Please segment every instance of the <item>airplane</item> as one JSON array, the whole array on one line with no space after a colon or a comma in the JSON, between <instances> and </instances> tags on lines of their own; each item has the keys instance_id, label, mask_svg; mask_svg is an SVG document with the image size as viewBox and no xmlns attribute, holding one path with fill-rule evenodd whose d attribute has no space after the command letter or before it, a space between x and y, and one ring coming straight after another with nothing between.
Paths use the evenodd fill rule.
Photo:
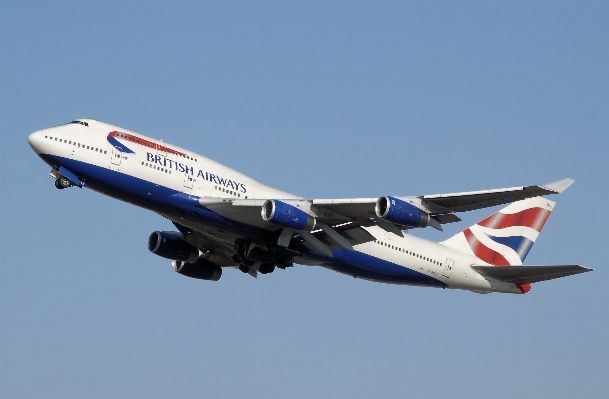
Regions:
<instances>
[{"instance_id":1,"label":"airplane","mask_svg":"<svg viewBox=\"0 0 609 399\"><path fill-rule=\"evenodd\" d=\"M303 198L265 185L243 174L196 153L132 131L92 119L78 119L66 124L37 131L29 135L28 143L37 155L51 167L50 174L59 190L73 187L86 188L155 212L171 221L178 231L155 231L148 237L148 249L154 254L172 261L173 270L182 275L201 280L218 281L224 269L230 267L255 277L298 264L323 267L356 278L384 283L464 290L485 294L493 292L523 294L531 290L531 284L593 270L580 265L555 265L523 266L523 262L555 206L555 202L542 196L561 193L574 182L568 178L548 184L436 195L402 196L388 195L374 198L320 199ZM410 235L411 230L428 227L443 230L441 225L462 221L456 214L506 204L510 205L440 243Z\"/></svg>"}]
</instances>

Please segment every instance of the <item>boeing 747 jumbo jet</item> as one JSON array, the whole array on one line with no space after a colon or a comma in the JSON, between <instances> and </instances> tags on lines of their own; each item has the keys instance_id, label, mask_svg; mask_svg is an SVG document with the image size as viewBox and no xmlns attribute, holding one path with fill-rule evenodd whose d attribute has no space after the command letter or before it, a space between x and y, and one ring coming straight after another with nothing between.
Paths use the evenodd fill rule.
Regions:
<instances>
[{"instance_id":1,"label":"boeing 747 jumbo jet","mask_svg":"<svg viewBox=\"0 0 609 399\"><path fill-rule=\"evenodd\" d=\"M386 283L470 290L479 293L499 292L521 294L529 291L533 283L592 270L579 265L521 266L556 204L542 196L561 193L574 182L570 179L564 179L545 185L434 195L341 199L306 199L272 188L201 155L125 129L90 119L79 119L64 125L37 131L28 137L29 144L39 157L49 165L57 188L86 187L106 195L151 210L172 221L178 231L155 231L148 237L148 248L152 253L170 260L176 273L197 279L218 281L224 269L231 266L255 277L297 264L321 266L357 278ZM403 232L428 226L442 231L442 225L462 220L455 214L503 204L508 206L439 244Z\"/></svg>"}]
</instances>

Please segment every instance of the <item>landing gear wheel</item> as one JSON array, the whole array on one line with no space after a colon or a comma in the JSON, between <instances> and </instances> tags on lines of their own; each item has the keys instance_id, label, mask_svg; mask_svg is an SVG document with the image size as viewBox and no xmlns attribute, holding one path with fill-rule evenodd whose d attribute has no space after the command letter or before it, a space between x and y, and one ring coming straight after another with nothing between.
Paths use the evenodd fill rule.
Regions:
<instances>
[{"instance_id":1,"label":"landing gear wheel","mask_svg":"<svg viewBox=\"0 0 609 399\"><path fill-rule=\"evenodd\" d=\"M66 178L65 177L61 177L55 180L55 185L57 189L64 189L69 187L72 185L70 181Z\"/></svg>"},{"instance_id":2,"label":"landing gear wheel","mask_svg":"<svg viewBox=\"0 0 609 399\"><path fill-rule=\"evenodd\" d=\"M271 263L264 263L260 265L259 268L260 273L265 274L271 273L274 271L275 267L275 265Z\"/></svg>"},{"instance_id":3,"label":"landing gear wheel","mask_svg":"<svg viewBox=\"0 0 609 399\"><path fill-rule=\"evenodd\" d=\"M245 248L246 248L248 244L245 240L241 239L238 239L235 244L237 245L237 254L240 260L240 263L244 265L248 268L254 266L255 262L245 257Z\"/></svg>"},{"instance_id":4,"label":"landing gear wheel","mask_svg":"<svg viewBox=\"0 0 609 399\"><path fill-rule=\"evenodd\" d=\"M249 273L249 267L246 266L242 264L241 265L240 263L239 268L243 273Z\"/></svg>"},{"instance_id":5,"label":"landing gear wheel","mask_svg":"<svg viewBox=\"0 0 609 399\"><path fill-rule=\"evenodd\" d=\"M293 266L293 262L292 257L279 257L276 259L276 263L279 268L284 269L287 267L289 267Z\"/></svg>"}]
</instances>

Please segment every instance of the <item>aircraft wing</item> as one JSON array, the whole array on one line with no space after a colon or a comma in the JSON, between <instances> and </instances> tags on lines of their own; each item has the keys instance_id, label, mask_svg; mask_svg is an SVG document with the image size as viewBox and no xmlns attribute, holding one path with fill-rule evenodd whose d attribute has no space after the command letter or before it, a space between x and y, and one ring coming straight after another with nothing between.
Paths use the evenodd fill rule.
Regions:
<instances>
[{"instance_id":1,"label":"aircraft wing","mask_svg":"<svg viewBox=\"0 0 609 399\"><path fill-rule=\"evenodd\" d=\"M500 205L538 196L562 193L566 189L573 183L574 179L566 178L547 184L530 186L455 193L400 197L395 197L417 205L431 214L444 214L469 211ZM319 199L311 200L313 204L318 205L338 213L353 218L369 216L374 217L377 198L358 198L356 199ZM461 220L452 218L447 223Z\"/></svg>"},{"instance_id":2,"label":"aircraft wing","mask_svg":"<svg viewBox=\"0 0 609 399\"><path fill-rule=\"evenodd\" d=\"M452 212L464 212L513 202L529 198L545 195L562 193L566 189L575 181L569 178L565 178L545 185L537 186L516 187L490 190L456 193L450 194L426 195L418 197L425 202Z\"/></svg>"},{"instance_id":3,"label":"aircraft wing","mask_svg":"<svg viewBox=\"0 0 609 399\"><path fill-rule=\"evenodd\" d=\"M461 220L454 213L474 210L513 202L524 199L545 195L561 193L573 183L574 179L566 178L549 184L478 191L444 194L398 197L394 197L408 202L433 216L440 224L456 222ZM352 198L348 199L297 199L279 200L292 204L296 203L303 204L321 221L329 223L336 223L376 218L375 206L379 198ZM227 206L250 208L259 216L260 209L267 199L248 199L216 198L205 197L200 199L200 204L211 209L217 206Z\"/></svg>"},{"instance_id":4,"label":"aircraft wing","mask_svg":"<svg viewBox=\"0 0 609 399\"><path fill-rule=\"evenodd\" d=\"M593 269L578 265L547 265L545 266L472 266L472 268L481 274L489 277L495 279L516 284L521 284L534 283L586 272L592 271Z\"/></svg>"},{"instance_id":5,"label":"aircraft wing","mask_svg":"<svg viewBox=\"0 0 609 399\"><path fill-rule=\"evenodd\" d=\"M442 224L457 222L462 220L453 213L468 211L512 202L542 195L562 193L574 180L566 178L546 185L509 188L447 194L397 197L335 199L244 199L205 197L196 200L189 198L187 202L198 201L198 206L202 206L231 219L270 230L289 229L301 234L309 243L315 243L324 253L328 253L328 246L309 233L323 231L322 237L331 237L331 241L351 250L353 245L373 239L361 233L361 227L376 225L399 236L403 236L402 230L430 226L442 231ZM282 207L284 213L294 221L316 220L299 226L298 222L292 225L263 220L267 201L272 202L273 215L275 207ZM393 204L401 202L401 214L416 215L413 223L401 222L406 219L393 220L377 212L377 204L385 200L385 209L389 209L388 200ZM349 223L350 233L335 228ZM300 213L299 218L293 215ZM311 232L314 225L316 230Z\"/></svg>"}]
</instances>

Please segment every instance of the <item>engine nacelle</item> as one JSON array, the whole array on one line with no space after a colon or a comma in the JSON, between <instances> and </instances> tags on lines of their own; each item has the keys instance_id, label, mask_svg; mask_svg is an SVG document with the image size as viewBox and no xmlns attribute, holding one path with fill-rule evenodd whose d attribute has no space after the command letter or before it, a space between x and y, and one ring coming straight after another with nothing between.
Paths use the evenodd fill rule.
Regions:
<instances>
[{"instance_id":1,"label":"engine nacelle","mask_svg":"<svg viewBox=\"0 0 609 399\"><path fill-rule=\"evenodd\" d=\"M430 224L430 215L426 212L407 202L391 196L385 196L378 199L375 208L376 215L381 219L400 225L406 225L416 227L424 227Z\"/></svg>"},{"instance_id":2,"label":"engine nacelle","mask_svg":"<svg viewBox=\"0 0 609 399\"><path fill-rule=\"evenodd\" d=\"M199 256L199 250L184 240L182 234L178 232L155 231L150 236L148 242L148 249L153 253L157 255L168 259L186 262L195 262Z\"/></svg>"},{"instance_id":3,"label":"engine nacelle","mask_svg":"<svg viewBox=\"0 0 609 399\"><path fill-rule=\"evenodd\" d=\"M178 273L188 277L205 280L218 281L222 274L222 268L217 264L205 258L199 258L196 262L190 263L179 261L173 261L172 264L173 269Z\"/></svg>"},{"instance_id":4,"label":"engine nacelle","mask_svg":"<svg viewBox=\"0 0 609 399\"><path fill-rule=\"evenodd\" d=\"M263 220L285 228L309 231L313 230L316 224L316 219L300 209L294 206L278 200L267 200L262 207L261 213Z\"/></svg>"}]
</instances>

